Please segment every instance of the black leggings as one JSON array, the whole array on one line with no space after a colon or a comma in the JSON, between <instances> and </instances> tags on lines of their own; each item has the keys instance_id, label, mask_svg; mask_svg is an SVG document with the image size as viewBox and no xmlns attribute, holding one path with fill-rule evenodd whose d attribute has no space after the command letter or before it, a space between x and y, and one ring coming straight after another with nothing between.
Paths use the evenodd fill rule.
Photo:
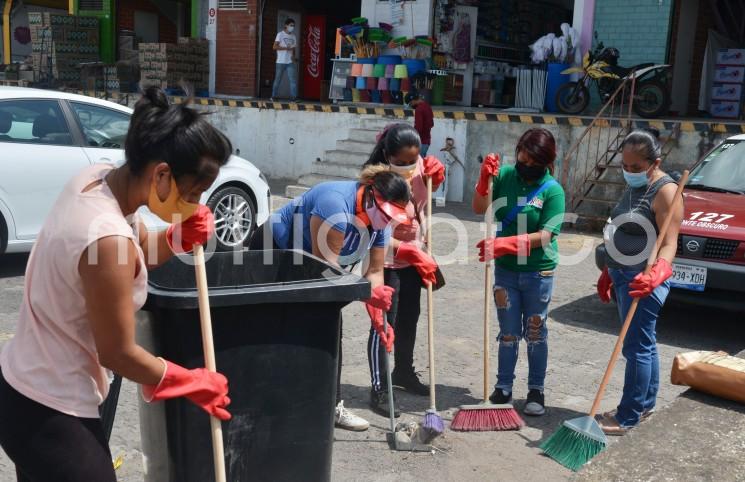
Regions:
<instances>
[{"instance_id":1,"label":"black leggings","mask_svg":"<svg viewBox=\"0 0 745 482\"><path fill-rule=\"evenodd\" d=\"M0 370L0 445L16 466L19 482L117 482L110 452L100 419L79 418L64 414L40 404L20 394L7 383Z\"/></svg>"},{"instance_id":2,"label":"black leggings","mask_svg":"<svg viewBox=\"0 0 745 482\"><path fill-rule=\"evenodd\" d=\"M402 373L413 370L413 356L418 320L420 316L420 301L422 286L421 278L414 267L399 269L385 269L385 285L395 289L390 310L388 314L388 321L395 331L395 371ZM371 376L371 384L374 390L380 390L387 387L387 383L384 358L386 354L385 349L376 331L371 328L368 341L368 358Z\"/></svg>"}]
</instances>

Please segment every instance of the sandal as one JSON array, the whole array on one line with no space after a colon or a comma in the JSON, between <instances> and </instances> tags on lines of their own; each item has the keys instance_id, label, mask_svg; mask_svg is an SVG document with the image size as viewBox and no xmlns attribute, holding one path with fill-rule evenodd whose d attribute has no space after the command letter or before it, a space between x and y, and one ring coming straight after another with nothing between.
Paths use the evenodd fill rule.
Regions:
<instances>
[{"instance_id":1,"label":"sandal","mask_svg":"<svg viewBox=\"0 0 745 482\"><path fill-rule=\"evenodd\" d=\"M626 427L621 426L614 417L608 417L604 414L599 416L597 421L601 429L606 435L615 436L623 436L631 429Z\"/></svg>"},{"instance_id":2,"label":"sandal","mask_svg":"<svg viewBox=\"0 0 745 482\"><path fill-rule=\"evenodd\" d=\"M653 409L643 412L640 417L640 423L644 421L650 417L655 413L655 409L653 407ZM602 419L603 418L615 418L615 417L617 413L617 409L614 409L601 414Z\"/></svg>"}]
</instances>

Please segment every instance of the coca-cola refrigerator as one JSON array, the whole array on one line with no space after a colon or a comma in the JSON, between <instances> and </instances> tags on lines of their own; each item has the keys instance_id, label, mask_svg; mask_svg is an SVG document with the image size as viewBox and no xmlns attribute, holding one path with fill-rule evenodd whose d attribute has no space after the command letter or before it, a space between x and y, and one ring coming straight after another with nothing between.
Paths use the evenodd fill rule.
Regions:
<instances>
[{"instance_id":1,"label":"coca-cola refrigerator","mask_svg":"<svg viewBox=\"0 0 745 482\"><path fill-rule=\"evenodd\" d=\"M302 41L302 63L301 86L303 98L307 100L320 100L322 92L322 82L324 81L325 63L326 17L321 15L309 15L304 17L304 29Z\"/></svg>"}]
</instances>

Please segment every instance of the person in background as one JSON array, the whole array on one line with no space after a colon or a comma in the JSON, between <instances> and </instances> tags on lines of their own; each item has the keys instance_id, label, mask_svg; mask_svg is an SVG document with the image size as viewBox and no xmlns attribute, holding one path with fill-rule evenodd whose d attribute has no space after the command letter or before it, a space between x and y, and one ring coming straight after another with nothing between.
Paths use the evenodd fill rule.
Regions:
<instances>
[{"instance_id":1,"label":"person in background","mask_svg":"<svg viewBox=\"0 0 745 482\"><path fill-rule=\"evenodd\" d=\"M395 226L390 245L395 255L385 263L385 284L395 290L388 318L396 333L395 350L395 368L392 374L393 384L417 395L429 396L429 387L420 382L413 366L417 327L420 314L420 296L422 287L434 282L437 265L433 258L426 253L425 240L425 230L430 228L424 222L428 199L426 177L432 177L434 191L444 180L444 165L434 157L422 158L420 154L420 141L418 133L410 124L389 125L378 137L377 144L365 166L386 166L406 179L410 186L412 197L406 208L412 224ZM376 332L371 329L368 341L368 358L371 374L371 406L375 412L387 417L389 412L383 347Z\"/></svg>"},{"instance_id":2,"label":"person in background","mask_svg":"<svg viewBox=\"0 0 745 482\"><path fill-rule=\"evenodd\" d=\"M539 416L545 414L544 386L548 360L548 338L547 319L554 281L554 272L559 260L557 240L562 225L565 206L565 191L552 176L556 152L556 144L553 135L545 129L530 129L517 141L515 166L501 166L498 156L491 154L484 159L473 202L474 213L483 214L495 200L495 216L498 226L497 237L485 239L478 244L481 261L489 262L496 258L495 279L493 291L500 328L499 336L497 384L489 400L495 404L511 403L520 339L526 340L529 370L527 399L523 410L526 415ZM493 179L493 198L488 200L489 182Z\"/></svg>"},{"instance_id":3,"label":"person in background","mask_svg":"<svg viewBox=\"0 0 745 482\"><path fill-rule=\"evenodd\" d=\"M284 29L277 34L273 47L277 54L275 77L272 90L272 100L278 97L278 90L286 73L290 84L291 100L296 100L298 96L297 71L295 61L295 52L297 45L296 35L294 35L295 23L294 19L288 18L285 22Z\"/></svg>"},{"instance_id":4,"label":"person in background","mask_svg":"<svg viewBox=\"0 0 745 482\"><path fill-rule=\"evenodd\" d=\"M415 128L419 135L421 142L420 156L426 157L431 143L431 131L434 125L433 118L433 112L431 107L423 98L420 94L415 93L407 95L406 103L414 110L415 116Z\"/></svg>"},{"instance_id":5,"label":"person in background","mask_svg":"<svg viewBox=\"0 0 745 482\"><path fill-rule=\"evenodd\" d=\"M624 341L623 354L627 361L622 398L617 409L598 416L601 428L608 435L622 435L654 412L660 382L659 361L656 339L656 325L657 319L670 291L669 279L673 273L671 265L676 254L678 236L684 213L683 202L677 205L669 228L651 272L644 274L649 255L648 234L655 235L654 242L674 200L677 186L674 180L661 169L661 148L657 138L658 132L647 130L634 130L623 141L623 175L628 186L618 203L612 210L612 220L604 232L607 250L606 267L602 272L597 284L598 295L603 302L610 303L612 291L615 295L620 321L624 321L634 298L639 298L639 304Z\"/></svg>"},{"instance_id":6,"label":"person in background","mask_svg":"<svg viewBox=\"0 0 745 482\"><path fill-rule=\"evenodd\" d=\"M205 244L214 232L214 218L208 208L197 204L202 194L211 186L232 152L230 141L187 103L171 106L164 92L150 87L135 106L125 144L126 163L120 167L99 163L84 169L66 185L44 223L27 264L24 295L15 336L5 346L0 357L0 445L15 464L20 481L116 482L109 446L99 416L99 405L106 399L109 388L107 369L141 385L143 397L147 402L184 397L222 421L229 419L226 377L200 368L190 370L148 353L135 343L135 313L144 305L147 295L147 271L175 255L190 251L195 244ZM162 232L149 232L135 214L142 206L172 225Z\"/></svg>"},{"instance_id":7,"label":"person in background","mask_svg":"<svg viewBox=\"0 0 745 482\"><path fill-rule=\"evenodd\" d=\"M365 276L371 283L372 295L365 303L372 327L382 344L389 353L392 349L395 337L394 330L384 321L384 311L390 310L394 290L384 284L385 250L390 238L390 224L411 224L405 209L411 198L409 187L404 178L393 172L386 166L368 166L362 170L359 181L326 182L317 185L273 214L268 221L253 234L249 247L255 249L301 249L332 264L344 267L350 267L362 262ZM341 395L342 352L340 339L337 382L336 426L347 430L362 431L369 429L368 422L345 408ZM295 239L301 232L303 239ZM302 224L298 227L294 223L298 221Z\"/></svg>"}]
</instances>

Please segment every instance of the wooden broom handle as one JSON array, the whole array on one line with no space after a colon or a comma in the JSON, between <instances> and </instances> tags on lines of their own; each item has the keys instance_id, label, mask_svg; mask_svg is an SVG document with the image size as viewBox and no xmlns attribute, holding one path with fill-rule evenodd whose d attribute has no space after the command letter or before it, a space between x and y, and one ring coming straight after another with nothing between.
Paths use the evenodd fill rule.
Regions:
<instances>
[{"instance_id":1,"label":"wooden broom handle","mask_svg":"<svg viewBox=\"0 0 745 482\"><path fill-rule=\"evenodd\" d=\"M592 419L596 415L623 345L624 340L639 304L639 298L634 298L631 305L617 340L606 370L590 411L589 415ZM661 228L655 244L647 262L645 270L645 274L649 273L657 259L658 254L673 218L675 210L679 201L682 201L682 193L690 172L686 170L679 181L675 196Z\"/></svg>"},{"instance_id":2,"label":"wooden broom handle","mask_svg":"<svg viewBox=\"0 0 745 482\"><path fill-rule=\"evenodd\" d=\"M201 329L204 355L206 367L209 371L216 372L216 364L212 328L204 250L202 245L194 245L194 252L195 267L198 296ZM215 482L227 482L221 421L214 416L210 416L215 478Z\"/></svg>"},{"instance_id":3,"label":"wooden broom handle","mask_svg":"<svg viewBox=\"0 0 745 482\"><path fill-rule=\"evenodd\" d=\"M436 411L436 398L435 359L434 334L433 291L432 284L427 284L427 291L428 317L428 341L430 372L429 380L430 384L430 408ZM427 254L432 255L432 205L433 195L432 191L433 185L431 177L427 177L427 208L426 212L427 232Z\"/></svg>"},{"instance_id":4,"label":"wooden broom handle","mask_svg":"<svg viewBox=\"0 0 745 482\"><path fill-rule=\"evenodd\" d=\"M492 296L490 296L492 279L492 262L488 260L485 264L484 299L484 358L483 362L484 368L483 382L484 398L484 403L488 403L489 389L489 364L490 352L489 348L490 338L489 332L490 314L490 309ZM489 181L487 198L489 202L486 213L486 238L492 237L494 213L492 210L493 184L493 177L490 176Z\"/></svg>"}]
</instances>

